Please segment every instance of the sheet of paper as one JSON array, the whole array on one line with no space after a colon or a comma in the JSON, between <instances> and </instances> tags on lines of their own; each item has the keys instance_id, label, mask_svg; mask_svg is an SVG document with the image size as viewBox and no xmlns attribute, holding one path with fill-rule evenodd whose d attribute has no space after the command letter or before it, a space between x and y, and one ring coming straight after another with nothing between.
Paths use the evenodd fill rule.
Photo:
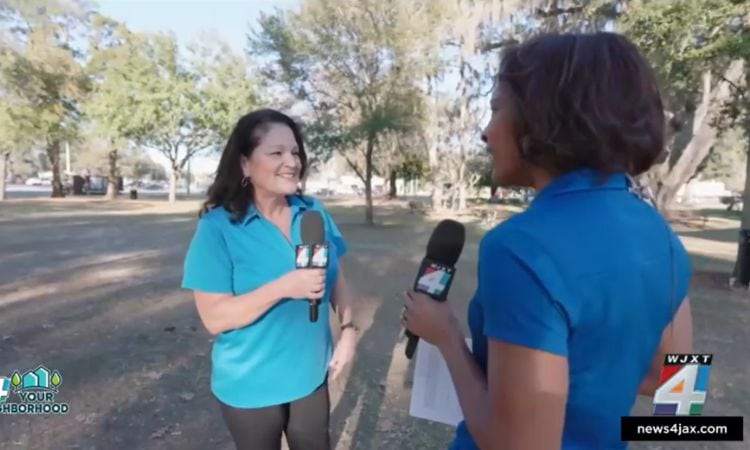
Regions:
<instances>
[{"instance_id":1,"label":"sheet of paper","mask_svg":"<svg viewBox=\"0 0 750 450\"><path fill-rule=\"evenodd\" d=\"M420 339L418 344L409 412L411 416L455 426L463 419L456 392L445 361L436 347ZM471 339L467 339L467 343L471 349Z\"/></svg>"}]
</instances>

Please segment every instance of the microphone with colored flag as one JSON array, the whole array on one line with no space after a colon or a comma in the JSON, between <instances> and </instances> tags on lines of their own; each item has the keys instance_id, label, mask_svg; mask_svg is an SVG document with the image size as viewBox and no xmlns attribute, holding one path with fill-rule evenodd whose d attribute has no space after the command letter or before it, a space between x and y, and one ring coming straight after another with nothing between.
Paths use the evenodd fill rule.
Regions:
<instances>
[{"instance_id":1,"label":"microphone with colored flag","mask_svg":"<svg viewBox=\"0 0 750 450\"><path fill-rule=\"evenodd\" d=\"M455 274L455 265L459 258L465 242L465 229L462 224L453 220L447 219L440 222L434 230L427 244L426 255L422 261L414 285L414 290L426 294L436 301L445 301ZM408 337L405 354L407 358L411 359L416 349L419 337L407 330L405 333Z\"/></svg>"},{"instance_id":2,"label":"microphone with colored flag","mask_svg":"<svg viewBox=\"0 0 750 450\"><path fill-rule=\"evenodd\" d=\"M327 268L328 264L328 245L324 239L324 227L322 215L319 211L313 210L306 210L301 217L301 232L302 244L296 246L296 253L295 262L296 268ZM308 299L309 303L309 319L312 323L318 320L319 299Z\"/></svg>"}]
</instances>

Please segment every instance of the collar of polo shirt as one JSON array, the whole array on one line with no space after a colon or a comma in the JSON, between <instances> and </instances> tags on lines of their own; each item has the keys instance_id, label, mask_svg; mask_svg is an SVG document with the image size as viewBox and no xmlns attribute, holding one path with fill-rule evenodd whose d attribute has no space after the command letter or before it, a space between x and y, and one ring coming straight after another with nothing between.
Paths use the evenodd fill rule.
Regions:
<instances>
[{"instance_id":1,"label":"collar of polo shirt","mask_svg":"<svg viewBox=\"0 0 750 450\"><path fill-rule=\"evenodd\" d=\"M299 213L304 211L311 207L312 203L302 195L296 194L287 196L287 201L291 209L292 217L293 218ZM243 225L247 225L253 220L260 217L260 213L254 203L251 203L248 208L246 215L242 221Z\"/></svg>"}]
</instances>

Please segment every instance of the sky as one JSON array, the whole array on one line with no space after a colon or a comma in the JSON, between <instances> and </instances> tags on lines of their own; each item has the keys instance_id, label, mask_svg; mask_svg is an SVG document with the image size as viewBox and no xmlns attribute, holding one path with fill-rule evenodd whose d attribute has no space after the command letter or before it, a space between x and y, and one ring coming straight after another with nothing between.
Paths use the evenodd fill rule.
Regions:
<instances>
[{"instance_id":1,"label":"sky","mask_svg":"<svg viewBox=\"0 0 750 450\"><path fill-rule=\"evenodd\" d=\"M101 12L115 19L123 21L134 31L173 31L182 46L203 31L214 30L239 52L245 48L247 33L251 24L254 24L260 12L272 12L275 7L283 9L297 8L300 0L131 0L99 0L98 5Z\"/></svg>"},{"instance_id":2,"label":"sky","mask_svg":"<svg viewBox=\"0 0 750 450\"><path fill-rule=\"evenodd\" d=\"M291 9L299 6L301 0L98 0L99 11L112 18L124 22L132 30L142 32L173 31L179 44L184 47L191 41L199 37L201 32L211 31L217 34L238 52L244 51L250 26L254 26L258 17L261 12L272 12L274 8ZM218 160L218 154L205 157L195 157L192 163L192 170L205 173L213 171ZM149 152L153 159L165 165L166 159L155 152Z\"/></svg>"},{"instance_id":3,"label":"sky","mask_svg":"<svg viewBox=\"0 0 750 450\"><path fill-rule=\"evenodd\" d=\"M239 52L243 52L246 47L248 31L255 25L261 12L273 12L275 8L284 9L297 9L303 0L98 0L99 11L114 19L125 22L130 29L143 32L172 31L183 48L191 41L200 37L201 32L211 32L216 34ZM193 157L190 169L197 173L213 173L218 161L219 154ZM455 74L448 74L442 84L450 91L455 88L456 78ZM149 155L156 161L166 165L168 160L157 152L149 150Z\"/></svg>"}]
</instances>

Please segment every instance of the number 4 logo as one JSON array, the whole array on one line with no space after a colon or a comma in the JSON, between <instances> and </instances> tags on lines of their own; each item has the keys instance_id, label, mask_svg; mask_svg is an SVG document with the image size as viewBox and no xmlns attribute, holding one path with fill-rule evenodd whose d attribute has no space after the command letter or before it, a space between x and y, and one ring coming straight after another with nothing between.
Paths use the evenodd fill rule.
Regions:
<instances>
[{"instance_id":1,"label":"number 4 logo","mask_svg":"<svg viewBox=\"0 0 750 450\"><path fill-rule=\"evenodd\" d=\"M696 415L700 414L707 395L706 394L708 367L696 364L689 364L683 366L669 378L655 391L654 400L654 414L685 415Z\"/></svg>"},{"instance_id":2,"label":"number 4 logo","mask_svg":"<svg viewBox=\"0 0 750 450\"><path fill-rule=\"evenodd\" d=\"M445 279L446 273L440 270L435 270L421 276L418 283L418 287L423 290L432 295L440 295L446 286Z\"/></svg>"}]
</instances>

